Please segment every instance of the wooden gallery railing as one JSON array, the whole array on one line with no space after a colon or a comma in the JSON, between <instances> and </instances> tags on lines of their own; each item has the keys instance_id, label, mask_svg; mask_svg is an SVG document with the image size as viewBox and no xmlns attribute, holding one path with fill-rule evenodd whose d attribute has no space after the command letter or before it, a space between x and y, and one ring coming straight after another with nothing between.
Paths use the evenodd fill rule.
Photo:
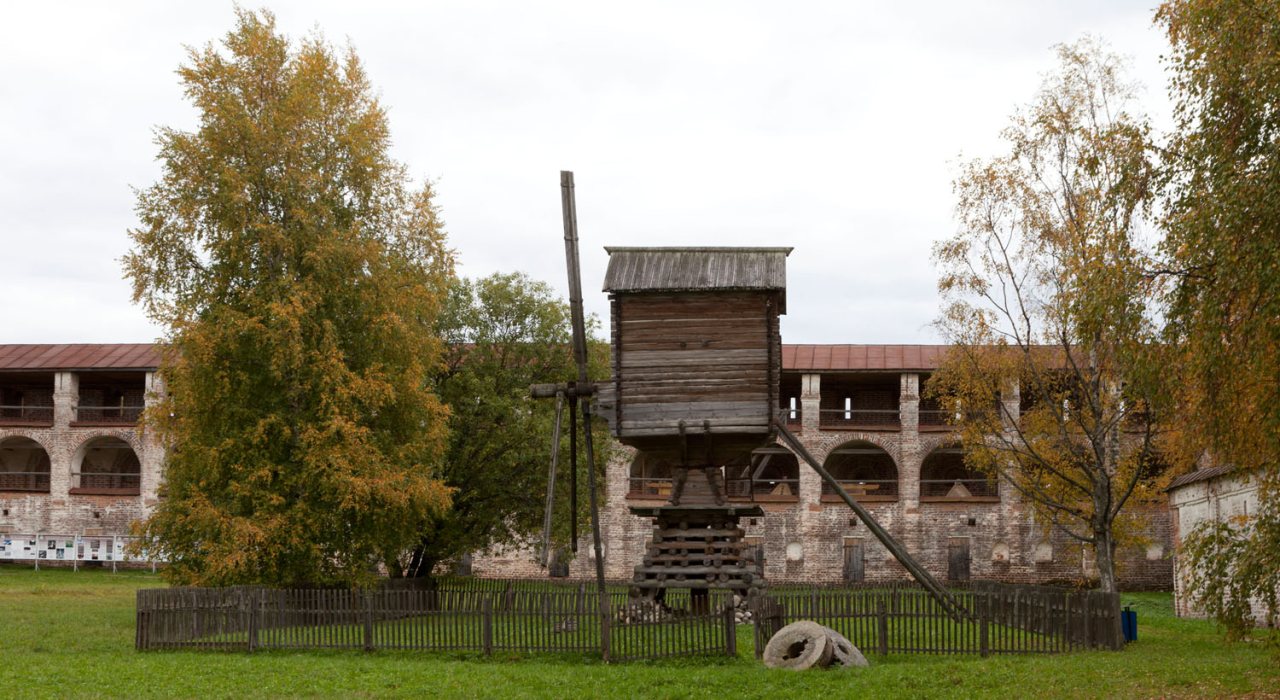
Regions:
<instances>
[{"instance_id":1,"label":"wooden gallery railing","mask_svg":"<svg viewBox=\"0 0 1280 700\"><path fill-rule=\"evenodd\" d=\"M137 591L136 646L138 650L179 649L265 650L270 649L395 649L492 653L496 651L599 653L602 647L596 593L580 586L520 589L511 584L500 589L432 590L388 588L373 590L287 590L258 587L149 589ZM719 596L705 615L633 606L624 591L610 594L614 616L609 627L613 661L701 654L737 654L734 610Z\"/></svg>"},{"instance_id":2,"label":"wooden gallery railing","mask_svg":"<svg viewBox=\"0 0 1280 700\"><path fill-rule=\"evenodd\" d=\"M958 602L973 614L971 619L952 620L923 589L916 586L867 584L859 587L776 590L751 599L756 653L759 657L770 638L785 625L798 620L812 620L839 631L863 652L881 654L999 654L1052 653L1090 649L1118 650L1124 645L1120 635L1118 594L990 582L974 582L970 590L952 591Z\"/></svg>"}]
</instances>

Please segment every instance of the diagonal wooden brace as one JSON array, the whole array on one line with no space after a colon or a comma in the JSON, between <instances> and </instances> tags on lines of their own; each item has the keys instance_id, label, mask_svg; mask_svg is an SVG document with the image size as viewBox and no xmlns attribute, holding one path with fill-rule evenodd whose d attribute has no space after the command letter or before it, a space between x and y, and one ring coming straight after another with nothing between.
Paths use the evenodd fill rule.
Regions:
<instances>
[{"instance_id":1,"label":"diagonal wooden brace","mask_svg":"<svg viewBox=\"0 0 1280 700\"><path fill-rule=\"evenodd\" d=\"M939 582L913 558L901 544L875 520L873 516L846 491L808 451L796 436L789 431L784 423L775 416L773 422L782 441L799 457L809 464L842 499L880 542L904 567L921 586L925 588L944 610L957 622L971 616Z\"/></svg>"}]
</instances>

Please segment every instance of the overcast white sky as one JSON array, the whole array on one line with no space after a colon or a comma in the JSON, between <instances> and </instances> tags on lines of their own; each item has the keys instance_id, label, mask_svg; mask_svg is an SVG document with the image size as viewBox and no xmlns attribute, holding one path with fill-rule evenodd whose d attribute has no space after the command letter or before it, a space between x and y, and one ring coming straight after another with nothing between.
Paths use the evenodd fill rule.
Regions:
<instances>
[{"instance_id":1,"label":"overcast white sky","mask_svg":"<svg viewBox=\"0 0 1280 700\"><path fill-rule=\"evenodd\" d=\"M1053 61L1051 46L1092 32L1132 59L1133 76L1147 85L1145 103L1159 125L1167 121L1162 38L1151 22L1155 0L1042 2L719 2L715 3L265 2L292 38L318 28L332 41L354 45L390 114L395 156L422 178L432 178L464 275L521 270L565 290L558 170L575 170L587 311L608 318L605 296L599 292L609 245L792 245L783 340L790 343L926 343L938 341L929 324L938 312L931 244L955 231L951 182L961 160L997 153L997 136L1015 106L1028 102ZM0 342L147 342L161 334L130 301L119 263L134 224L132 187L149 186L159 174L151 131L159 124L188 129L195 121L174 74L188 46L220 39L233 25L233 3L43 2L6 5L0 33Z\"/></svg>"}]
</instances>

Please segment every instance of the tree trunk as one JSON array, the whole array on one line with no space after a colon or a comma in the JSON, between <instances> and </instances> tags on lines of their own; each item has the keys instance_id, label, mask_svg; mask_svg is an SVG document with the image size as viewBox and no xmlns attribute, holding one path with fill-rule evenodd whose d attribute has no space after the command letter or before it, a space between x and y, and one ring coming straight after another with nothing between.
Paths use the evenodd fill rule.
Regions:
<instances>
[{"instance_id":1,"label":"tree trunk","mask_svg":"<svg viewBox=\"0 0 1280 700\"><path fill-rule=\"evenodd\" d=\"M1099 573L1099 589L1105 592L1112 593L1118 592L1115 571L1115 544L1110 528L1102 527L1094 531L1094 544L1096 565Z\"/></svg>"},{"instance_id":2,"label":"tree trunk","mask_svg":"<svg viewBox=\"0 0 1280 700\"><path fill-rule=\"evenodd\" d=\"M421 546L416 548L404 573L405 577L410 578L419 578L430 577L438 560L428 552L425 546Z\"/></svg>"},{"instance_id":3,"label":"tree trunk","mask_svg":"<svg viewBox=\"0 0 1280 700\"><path fill-rule=\"evenodd\" d=\"M1095 547L1096 559L1100 580L1100 590L1109 593L1118 593L1115 571L1115 543L1109 522L1106 527L1099 528L1095 533ZM1119 595L1111 599L1113 608L1110 620L1112 629L1109 638L1119 641L1122 637L1119 603Z\"/></svg>"}]
</instances>

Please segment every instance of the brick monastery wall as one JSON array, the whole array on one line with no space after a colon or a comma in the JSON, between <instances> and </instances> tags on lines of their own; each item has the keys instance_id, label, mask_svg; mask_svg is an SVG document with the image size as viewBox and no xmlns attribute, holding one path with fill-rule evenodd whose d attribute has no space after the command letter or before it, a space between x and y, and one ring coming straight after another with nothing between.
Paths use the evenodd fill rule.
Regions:
<instances>
[{"instance_id":1,"label":"brick monastery wall","mask_svg":"<svg viewBox=\"0 0 1280 700\"><path fill-rule=\"evenodd\" d=\"M857 439L882 447L897 463L901 494L897 501L865 504L875 517L935 575L945 579L949 543L958 538L969 541L972 577L1029 582L1077 581L1093 575L1091 552L1035 523L1031 512L1009 488L1002 488L1000 502L919 502L919 468L930 451L949 442L945 433L920 432L915 422L916 375L903 374L902 430L887 432L819 431L817 396L805 396L800 437L816 458L824 462L834 448ZM73 426L74 407L81 399L76 373L62 372L55 376L53 425L49 427L0 427L0 438L27 437L42 446L51 460L49 493L0 492L0 534L46 534L99 536L128 535L131 523L144 518L156 503L163 465L163 448L133 426ZM822 502L820 477L802 463L799 472L799 493L795 503L764 503L765 516L742 520L746 535L763 543L767 579L776 582L841 580L846 546L862 542L867 579L903 579L907 574L842 503ZM602 519L607 577L629 580L651 535L651 520L630 515L629 505L661 505L660 501L627 499L633 450L618 445L608 469ZM141 461L141 494L134 496L71 494L72 476L87 444L99 437L116 437L129 444ZM1165 508L1153 508L1146 516L1148 545L1121 549L1118 572L1124 589L1169 589L1172 585L1172 524ZM531 547L505 547L473 557L473 574L494 577L544 577ZM578 556L570 563L570 576L584 578L595 575L588 531L581 540ZM154 375L147 374L147 397L154 397Z\"/></svg>"},{"instance_id":2,"label":"brick monastery wall","mask_svg":"<svg viewBox=\"0 0 1280 700\"><path fill-rule=\"evenodd\" d=\"M145 518L157 501L164 460L163 448L135 426L74 426L75 407L80 400L91 406L93 398L80 395L77 374L61 371L55 375L53 424L47 427L0 426L0 441L13 437L29 438L39 444L48 454L50 462L49 493L0 491L0 535L75 535L98 536L128 535L133 522ZM130 446L140 461L140 486L138 495L92 495L71 493L74 474L90 442L103 437L119 438ZM147 373L147 395L152 396L154 376ZM134 396L135 401L142 402L142 396Z\"/></svg>"},{"instance_id":3,"label":"brick monastery wall","mask_svg":"<svg viewBox=\"0 0 1280 700\"><path fill-rule=\"evenodd\" d=\"M864 503L868 510L924 567L941 580L946 580L950 542L968 541L971 578L1033 583L1073 583L1097 577L1092 551L1060 532L1038 525L1031 508L1008 485L1001 485L999 502L920 502L919 493L920 468L926 456L935 449L955 442L944 432L919 432L917 421L917 374L903 374L901 430L857 432L818 429L818 396L804 396L800 439L815 458L824 463L833 449L857 439L885 449L898 467L899 497L897 501ZM758 538L764 546L766 578L772 582L835 582L843 578L845 547L861 541L867 580L910 578L906 572L842 502L823 502L821 478L802 461L799 472L799 495L795 503L763 503L765 516L741 520L747 538ZM630 580L652 533L652 520L631 515L629 505L660 506L664 501L628 499L630 468L635 452L617 445L607 473L606 496L601 515L605 547L605 574L610 579ZM1117 573L1123 590L1169 590L1172 586L1172 535L1168 508L1149 506L1139 519L1146 522L1142 543L1123 547L1117 552ZM532 549L507 547L473 556L472 573L492 577L545 577L548 573L536 564ZM593 577L589 531L582 537L577 558L570 564L570 577Z\"/></svg>"}]
</instances>

